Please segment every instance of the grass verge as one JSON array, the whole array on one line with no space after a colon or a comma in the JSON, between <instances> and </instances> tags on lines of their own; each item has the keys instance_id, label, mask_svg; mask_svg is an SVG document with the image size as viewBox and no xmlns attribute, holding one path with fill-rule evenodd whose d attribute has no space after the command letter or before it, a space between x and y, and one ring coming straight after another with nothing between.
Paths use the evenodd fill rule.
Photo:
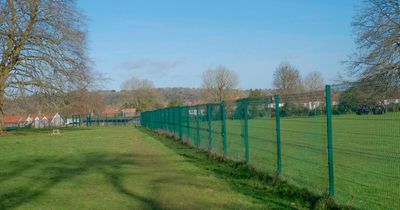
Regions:
<instances>
[{"instance_id":1,"label":"grass verge","mask_svg":"<svg viewBox=\"0 0 400 210\"><path fill-rule=\"evenodd\" d=\"M274 202L278 200L285 200L290 203L292 209L298 209L306 208L311 209L355 209L354 207L348 206L342 206L335 203L333 199L326 195L317 195L304 188L300 188L290 184L282 180L276 175L267 174L267 173L259 171L243 162L238 162L222 158L222 157L211 154L206 151L191 147L178 141L172 136L162 132L154 132L140 127L140 131L149 135L163 143L167 147L182 157L188 162L190 162L201 168L211 172L217 177L223 179L229 184L232 189L245 195L267 203ZM171 141L172 138L176 141Z\"/></svg>"}]
</instances>

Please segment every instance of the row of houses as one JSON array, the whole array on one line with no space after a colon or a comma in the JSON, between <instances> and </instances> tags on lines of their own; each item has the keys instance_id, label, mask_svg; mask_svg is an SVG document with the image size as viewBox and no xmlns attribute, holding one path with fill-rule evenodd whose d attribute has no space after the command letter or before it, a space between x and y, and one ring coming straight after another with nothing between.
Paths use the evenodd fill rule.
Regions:
<instances>
[{"instance_id":1,"label":"row of houses","mask_svg":"<svg viewBox=\"0 0 400 210\"><path fill-rule=\"evenodd\" d=\"M53 115L36 114L31 114L26 117L22 117L21 115L12 115L4 116L3 120L6 127L29 127L34 128L57 127L62 127L68 124L73 123L71 118L64 119L57 113ZM108 108L101 112L99 116L110 116L121 115L125 117L133 117L136 113L136 109L124 109L120 110L116 108Z\"/></svg>"},{"instance_id":2,"label":"row of houses","mask_svg":"<svg viewBox=\"0 0 400 210\"><path fill-rule=\"evenodd\" d=\"M27 127L29 126L33 128L55 127L61 127L65 125L64 119L57 113L53 115L43 115L41 114L37 115L31 114L29 115L25 118L19 115L14 115L4 116L3 120L6 127Z\"/></svg>"}]
</instances>

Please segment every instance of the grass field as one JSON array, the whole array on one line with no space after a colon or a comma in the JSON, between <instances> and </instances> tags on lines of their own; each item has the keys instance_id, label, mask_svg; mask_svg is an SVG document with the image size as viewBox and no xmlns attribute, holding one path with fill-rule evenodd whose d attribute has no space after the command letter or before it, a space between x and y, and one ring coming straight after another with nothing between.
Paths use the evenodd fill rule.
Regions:
<instances>
[{"instance_id":1,"label":"grass field","mask_svg":"<svg viewBox=\"0 0 400 210\"><path fill-rule=\"evenodd\" d=\"M400 113L388 113L383 115L345 115L333 116L333 145L334 149L335 197L340 203L368 209L400 209ZM328 189L328 172L326 122L325 116L313 117L281 118L282 158L282 178L301 187L305 187L317 193L326 193ZM270 173L276 173L276 152L275 119L259 119L257 120L249 120L249 163L258 169ZM244 124L243 120L227 120L227 157L234 160L245 161ZM222 155L223 149L221 130L221 122L212 122L212 152ZM200 123L200 147L204 149L208 148L209 143L207 127L207 123ZM196 144L197 134L195 123L191 122L189 130L184 129L185 134L190 134L190 142Z\"/></svg>"},{"instance_id":2,"label":"grass field","mask_svg":"<svg viewBox=\"0 0 400 210\"><path fill-rule=\"evenodd\" d=\"M272 184L256 178L252 174L237 168L209 158L205 154L169 140L158 139L131 127L110 127L106 128L74 129L63 130L61 136L49 136L50 131L19 132L0 137L0 209L305 209L315 205L315 199L304 198L302 190L298 195L293 190L277 189Z\"/></svg>"}]
</instances>

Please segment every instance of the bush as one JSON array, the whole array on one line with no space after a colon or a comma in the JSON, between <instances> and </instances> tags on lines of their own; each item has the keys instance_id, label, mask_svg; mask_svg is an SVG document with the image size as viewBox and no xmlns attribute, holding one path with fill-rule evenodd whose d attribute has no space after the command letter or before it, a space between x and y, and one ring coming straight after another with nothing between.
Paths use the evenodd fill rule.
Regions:
<instances>
[{"instance_id":1,"label":"bush","mask_svg":"<svg viewBox=\"0 0 400 210\"><path fill-rule=\"evenodd\" d=\"M310 112L309 114L310 110L309 109L300 104L298 104L287 102L289 103L285 103L283 107L281 107L281 117L299 116L309 116Z\"/></svg>"}]
</instances>

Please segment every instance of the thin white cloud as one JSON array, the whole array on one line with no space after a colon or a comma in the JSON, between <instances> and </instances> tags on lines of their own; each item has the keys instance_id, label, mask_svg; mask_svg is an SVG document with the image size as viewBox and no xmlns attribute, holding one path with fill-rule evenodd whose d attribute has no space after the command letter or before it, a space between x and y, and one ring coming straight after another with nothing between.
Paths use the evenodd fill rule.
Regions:
<instances>
[{"instance_id":1,"label":"thin white cloud","mask_svg":"<svg viewBox=\"0 0 400 210\"><path fill-rule=\"evenodd\" d=\"M114 67L114 70L117 70L126 72L130 72L138 74L143 74L146 76L156 77L159 76L165 76L169 72L184 62L184 60L183 59L179 60L157 60L145 59L141 59L139 60L125 60L118 64Z\"/></svg>"}]
</instances>

